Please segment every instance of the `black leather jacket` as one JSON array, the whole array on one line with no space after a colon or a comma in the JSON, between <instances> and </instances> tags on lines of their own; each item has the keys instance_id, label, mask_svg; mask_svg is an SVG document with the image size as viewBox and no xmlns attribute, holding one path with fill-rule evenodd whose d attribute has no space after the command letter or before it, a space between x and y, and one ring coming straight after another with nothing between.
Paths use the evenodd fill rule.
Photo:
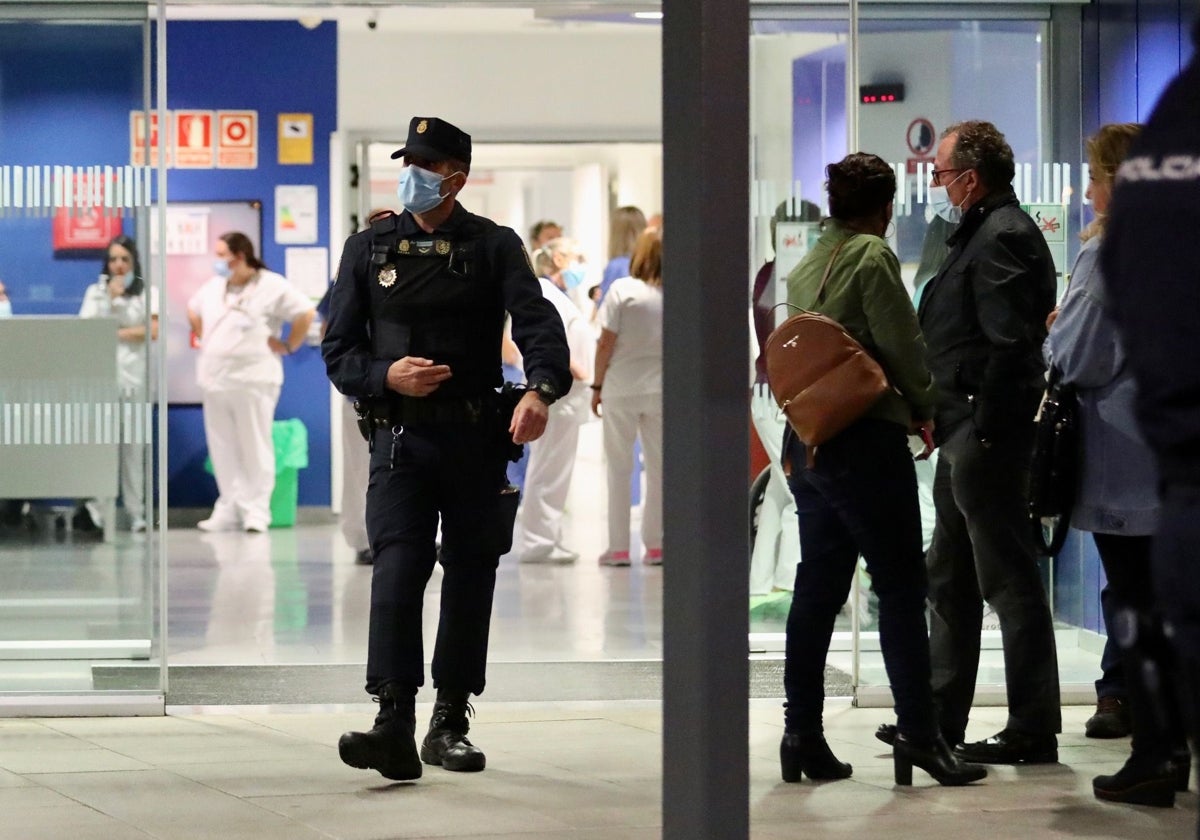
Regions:
<instances>
[{"instance_id":1,"label":"black leather jacket","mask_svg":"<svg viewBox=\"0 0 1200 840\"><path fill-rule=\"evenodd\" d=\"M1056 270L1045 239L1030 216L1022 210L1010 188L989 195L970 208L948 242L950 251L937 274L929 282L920 301L919 317L929 352L929 367L939 392L936 419L937 440L943 441L962 423L973 418L979 438L996 441L1018 424L1029 430L1044 383L1042 344L1046 337L1045 321L1055 302Z\"/></svg>"}]
</instances>

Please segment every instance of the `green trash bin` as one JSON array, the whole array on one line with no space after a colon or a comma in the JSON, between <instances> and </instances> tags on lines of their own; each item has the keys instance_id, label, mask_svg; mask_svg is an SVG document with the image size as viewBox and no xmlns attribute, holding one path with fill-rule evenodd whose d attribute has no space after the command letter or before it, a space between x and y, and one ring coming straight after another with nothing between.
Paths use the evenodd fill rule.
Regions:
<instances>
[{"instance_id":1,"label":"green trash bin","mask_svg":"<svg viewBox=\"0 0 1200 840\"><path fill-rule=\"evenodd\" d=\"M270 502L271 527L292 527L296 522L298 503L298 470L308 467L308 446L307 429L300 419L291 419L274 422L272 432L276 464L276 479Z\"/></svg>"},{"instance_id":2,"label":"green trash bin","mask_svg":"<svg viewBox=\"0 0 1200 840\"><path fill-rule=\"evenodd\" d=\"M298 503L298 470L308 467L308 446L307 429L301 420L293 418L274 422L272 428L273 445L275 457L276 480L270 501L271 527L292 527L296 522ZM212 473L211 459L206 457L205 468L207 472Z\"/></svg>"}]
</instances>

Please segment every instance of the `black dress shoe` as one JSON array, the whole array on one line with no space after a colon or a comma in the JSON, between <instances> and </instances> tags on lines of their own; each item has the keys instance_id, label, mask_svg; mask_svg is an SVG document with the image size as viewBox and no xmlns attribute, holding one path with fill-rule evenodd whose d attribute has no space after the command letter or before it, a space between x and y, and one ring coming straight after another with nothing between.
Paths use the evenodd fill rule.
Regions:
<instances>
[{"instance_id":1,"label":"black dress shoe","mask_svg":"<svg viewBox=\"0 0 1200 840\"><path fill-rule=\"evenodd\" d=\"M1116 774L1096 776L1093 780L1093 791L1096 798L1107 801L1167 808L1174 807L1176 795L1176 776L1175 765L1170 761L1154 764L1139 762L1132 756Z\"/></svg>"},{"instance_id":2,"label":"black dress shoe","mask_svg":"<svg viewBox=\"0 0 1200 840\"><path fill-rule=\"evenodd\" d=\"M920 767L943 786L962 786L984 779L987 775L987 769L981 766L960 761L940 737L925 743L910 740L902 734L896 734L893 750L894 773L896 785L907 786L912 785L912 767Z\"/></svg>"},{"instance_id":3,"label":"black dress shoe","mask_svg":"<svg viewBox=\"0 0 1200 840\"><path fill-rule=\"evenodd\" d=\"M981 764L1023 764L1056 763L1058 759L1057 740L1055 734L1039 735L1028 734L1006 729L989 738L978 742L962 744L954 748L954 754L964 761Z\"/></svg>"},{"instance_id":4,"label":"black dress shoe","mask_svg":"<svg viewBox=\"0 0 1200 840\"><path fill-rule=\"evenodd\" d=\"M829 748L823 734L785 733L781 741L780 750L781 775L784 782L793 783L802 781L803 774L814 780L836 780L851 777L853 767L848 763L839 761Z\"/></svg>"}]
</instances>

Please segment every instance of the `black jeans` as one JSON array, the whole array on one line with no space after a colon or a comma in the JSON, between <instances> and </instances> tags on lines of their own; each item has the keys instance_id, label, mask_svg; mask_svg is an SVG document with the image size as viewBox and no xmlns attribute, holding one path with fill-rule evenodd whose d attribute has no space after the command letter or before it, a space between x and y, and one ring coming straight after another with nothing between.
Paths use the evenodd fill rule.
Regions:
<instances>
[{"instance_id":1,"label":"black jeans","mask_svg":"<svg viewBox=\"0 0 1200 840\"><path fill-rule=\"evenodd\" d=\"M1107 577L1114 620L1108 627L1108 642L1115 646L1123 658L1126 673L1132 677L1127 688L1133 727L1133 755L1148 764L1157 765L1168 760L1176 748L1182 747L1185 741L1177 694L1178 686L1176 658L1164 633L1161 615L1154 602L1151 563L1151 537L1095 533L1094 538Z\"/></svg>"},{"instance_id":2,"label":"black jeans","mask_svg":"<svg viewBox=\"0 0 1200 840\"><path fill-rule=\"evenodd\" d=\"M930 590L933 685L941 729L948 741L963 739L974 697L980 652L983 605L985 600L993 607L999 620L1003 646L1009 713L1006 728L1033 736L1061 732L1060 694L1055 639L1049 605L1040 579L1027 507L1028 474L1034 427L1012 431L986 448L977 438L970 420L953 431L940 447L934 489L936 528L927 560Z\"/></svg>"},{"instance_id":3,"label":"black jeans","mask_svg":"<svg viewBox=\"0 0 1200 840\"><path fill-rule=\"evenodd\" d=\"M805 449L793 435L786 436L784 458L793 466L788 482L796 502L799 521L801 554L786 631L785 691L787 696L786 729L795 732L821 732L824 694L824 668L835 619L846 599L860 553L865 559L879 603L879 623L882 652L893 693L899 730L912 739L926 740L936 733L931 689L929 651L925 615L926 582L915 471L904 428L895 423L865 418L818 448L813 469L805 468Z\"/></svg>"},{"instance_id":4,"label":"black jeans","mask_svg":"<svg viewBox=\"0 0 1200 840\"><path fill-rule=\"evenodd\" d=\"M1121 651L1114 640L1113 631L1116 621L1114 604L1111 585L1106 582L1100 593L1101 610L1107 634L1101 657L1101 677L1094 682L1098 698L1113 697L1123 700L1127 698L1126 677ZM1149 558L1146 562L1147 575L1149 575Z\"/></svg>"},{"instance_id":5,"label":"black jeans","mask_svg":"<svg viewBox=\"0 0 1200 840\"><path fill-rule=\"evenodd\" d=\"M443 568L440 613L431 670L434 686L480 693L484 690L487 647L496 571L504 546L496 544L501 489L505 484L505 450L477 424L464 423L441 426L406 426L397 439L389 428L375 432L366 504L366 526L374 557L371 595L366 690L373 695L390 682L413 692L424 683L423 612L425 588L437 560L435 541L440 513L442 533L441 564ZM511 520L507 536L511 542Z\"/></svg>"}]
</instances>

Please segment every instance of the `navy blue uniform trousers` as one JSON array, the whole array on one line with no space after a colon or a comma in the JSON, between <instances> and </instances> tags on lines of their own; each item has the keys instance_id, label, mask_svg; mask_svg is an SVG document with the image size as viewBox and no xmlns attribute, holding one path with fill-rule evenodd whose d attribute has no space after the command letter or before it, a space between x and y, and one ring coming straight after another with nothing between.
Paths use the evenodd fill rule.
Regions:
<instances>
[{"instance_id":1,"label":"navy blue uniform trousers","mask_svg":"<svg viewBox=\"0 0 1200 840\"><path fill-rule=\"evenodd\" d=\"M391 428L375 430L366 505L367 530L374 557L371 597L366 690L375 695L387 682L414 691L424 683L423 608L426 587L438 558L435 542L439 515L442 529L441 563L443 570L439 616L431 670L434 686L480 694L483 690L492 603L498 560L511 544L512 524L501 515L500 492L506 486L504 441L484 423L406 426L398 437Z\"/></svg>"}]
</instances>

